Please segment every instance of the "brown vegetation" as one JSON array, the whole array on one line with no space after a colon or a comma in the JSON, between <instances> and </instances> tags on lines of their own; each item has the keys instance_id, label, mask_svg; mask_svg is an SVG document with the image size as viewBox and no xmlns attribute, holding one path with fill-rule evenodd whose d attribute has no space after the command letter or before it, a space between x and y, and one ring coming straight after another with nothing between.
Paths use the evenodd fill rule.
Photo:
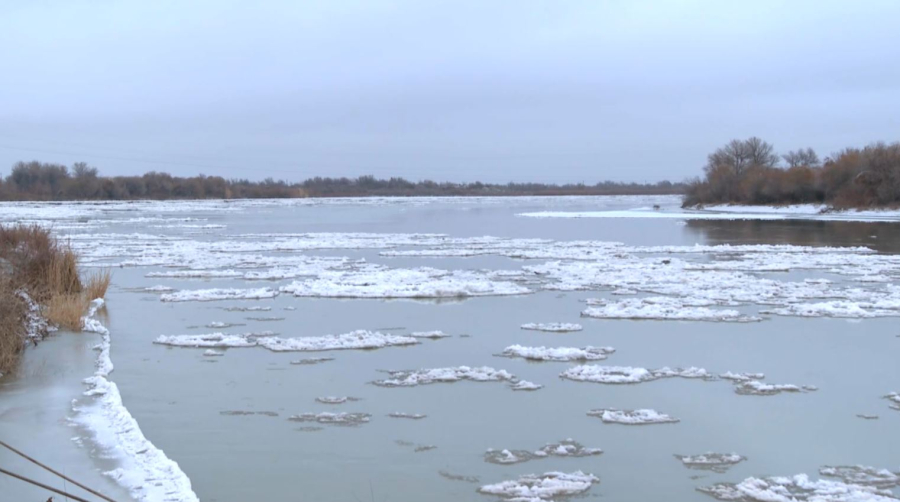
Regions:
<instances>
[{"instance_id":1,"label":"brown vegetation","mask_svg":"<svg viewBox=\"0 0 900 502\"><path fill-rule=\"evenodd\" d=\"M877 143L861 149L849 148L836 153L821 163L812 149L792 151L782 156L789 167L779 168L779 159L771 145L757 138L742 141L736 140L710 154L705 169L705 178L689 184L684 197L684 207L720 203L781 205L803 203L825 203L837 208L887 207L900 205L900 143Z\"/></svg>"},{"instance_id":2,"label":"brown vegetation","mask_svg":"<svg viewBox=\"0 0 900 502\"><path fill-rule=\"evenodd\" d=\"M82 283L77 264L77 256L68 244L60 242L51 236L49 231L39 226L0 226L0 373L5 373L13 367L30 334L27 325L31 306L27 298L33 299L40 307L42 315L50 322L66 329L77 331L81 330L81 320L91 300L104 296L110 281L110 271L95 272Z\"/></svg>"},{"instance_id":3,"label":"brown vegetation","mask_svg":"<svg viewBox=\"0 0 900 502\"><path fill-rule=\"evenodd\" d=\"M684 192L684 184L665 181L651 184L604 182L593 184L550 185L537 183L486 184L482 183L440 183L429 180L414 182L401 178L379 179L372 176L361 176L357 178L312 178L300 183L291 183L269 179L258 182L230 179L215 176L175 177L168 174L152 172L141 176L101 177L96 168L77 162L71 169L63 165L33 161L14 164L11 174L0 183L0 200L79 200L200 199L208 198L221 199L373 196L501 196L524 195L618 195L679 194Z\"/></svg>"}]
</instances>

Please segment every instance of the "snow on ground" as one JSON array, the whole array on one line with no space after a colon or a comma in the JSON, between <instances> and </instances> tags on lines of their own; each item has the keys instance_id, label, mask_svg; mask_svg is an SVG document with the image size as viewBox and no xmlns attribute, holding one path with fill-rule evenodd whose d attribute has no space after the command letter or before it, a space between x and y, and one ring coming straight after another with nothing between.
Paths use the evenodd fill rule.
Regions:
<instances>
[{"instance_id":1,"label":"snow on ground","mask_svg":"<svg viewBox=\"0 0 900 502\"><path fill-rule=\"evenodd\" d=\"M459 366L453 367L413 370L409 371L389 371L390 378L374 381L373 384L385 387L407 387L437 383L467 380L480 382L497 381L513 381L516 377L505 370L498 370L487 366L477 367Z\"/></svg>"},{"instance_id":2,"label":"snow on ground","mask_svg":"<svg viewBox=\"0 0 900 502\"><path fill-rule=\"evenodd\" d=\"M528 347L516 344L505 348L500 355L506 357L517 357L537 361L581 361L602 360L615 351L612 347L598 347L588 346L583 348L565 347L548 348L543 346L539 347Z\"/></svg>"},{"instance_id":3,"label":"snow on ground","mask_svg":"<svg viewBox=\"0 0 900 502\"><path fill-rule=\"evenodd\" d=\"M791 477L747 478L739 483L721 483L698 488L698 490L720 500L748 502L893 502L897 500L889 491L874 487L829 480L810 480L806 474L799 474Z\"/></svg>"},{"instance_id":4,"label":"snow on ground","mask_svg":"<svg viewBox=\"0 0 900 502\"><path fill-rule=\"evenodd\" d=\"M683 369L679 368L674 369L666 367L654 370L639 367L617 366L581 365L567 369L561 373L560 377L575 381L609 384L633 384L651 381L663 378L671 378L676 377L687 378L712 379L712 375L702 368L692 367Z\"/></svg>"},{"instance_id":5,"label":"snow on ground","mask_svg":"<svg viewBox=\"0 0 900 502\"><path fill-rule=\"evenodd\" d=\"M541 475L531 474L521 476L516 480L511 480L493 484L485 485L479 488L479 493L498 496L506 500L521 502L528 502L549 501L559 497L567 497L587 492L593 484L600 482L598 477L578 471L570 473L556 472L548 472Z\"/></svg>"},{"instance_id":6,"label":"snow on ground","mask_svg":"<svg viewBox=\"0 0 900 502\"><path fill-rule=\"evenodd\" d=\"M216 333L201 335L161 335L153 342L157 344L181 347L230 348L262 347L275 352L344 350L353 349L369 349L418 344L417 339L406 336L385 334L363 330L359 330L343 334L312 337L282 338L266 334L232 334Z\"/></svg>"},{"instance_id":7,"label":"snow on ground","mask_svg":"<svg viewBox=\"0 0 900 502\"><path fill-rule=\"evenodd\" d=\"M204 301L234 300L253 299L266 299L273 298L278 295L278 291L267 288L246 289L228 288L224 289L220 288L213 289L191 290L187 290L163 294L159 297L162 301L167 302Z\"/></svg>"},{"instance_id":8,"label":"snow on ground","mask_svg":"<svg viewBox=\"0 0 900 502\"><path fill-rule=\"evenodd\" d=\"M539 449L533 451L527 450L510 450L506 449L498 450L492 448L487 450L484 455L484 460L489 463L502 464L502 465L526 462L530 460L545 458L552 456L561 457L584 457L603 454L602 450L598 448L589 448L571 439L567 439L556 443L549 443Z\"/></svg>"},{"instance_id":9,"label":"snow on ground","mask_svg":"<svg viewBox=\"0 0 900 502\"><path fill-rule=\"evenodd\" d=\"M168 458L146 438L135 420L125 407L117 386L109 377L114 368L109 355L110 345L110 333L95 316L98 309L103 306L103 299L97 299L92 302L89 312L83 319L83 330L99 333L102 340L95 348L99 351L96 374L84 380L89 389L83 394L88 398L74 404L75 414L71 420L77 425L86 429L102 453L118 463L118 467L105 473L130 492L135 500L150 502L164 501L171 502L194 502L200 500L192 490L190 481L177 463Z\"/></svg>"},{"instance_id":10,"label":"snow on ground","mask_svg":"<svg viewBox=\"0 0 900 502\"><path fill-rule=\"evenodd\" d=\"M605 319L641 319L664 320L715 321L752 322L761 320L760 318L741 314L738 310L724 309L712 309L701 306L692 306L682 299L663 297L649 297L645 298L631 298L618 301L608 301L600 299L590 299L588 302L590 306L581 312L582 316L587 317Z\"/></svg>"},{"instance_id":11,"label":"snow on ground","mask_svg":"<svg viewBox=\"0 0 900 502\"><path fill-rule=\"evenodd\" d=\"M600 418L605 423L613 423L627 425L643 425L673 423L679 422L679 419L663 414L651 409L620 410L618 409L609 408L605 409L598 409L589 411L586 415Z\"/></svg>"},{"instance_id":12,"label":"snow on ground","mask_svg":"<svg viewBox=\"0 0 900 502\"><path fill-rule=\"evenodd\" d=\"M720 473L724 473L733 466L747 459L735 453L719 453L707 452L707 453L696 455L675 455L682 463L686 467L691 469L708 470Z\"/></svg>"},{"instance_id":13,"label":"snow on ground","mask_svg":"<svg viewBox=\"0 0 900 502\"><path fill-rule=\"evenodd\" d=\"M575 323L562 323L559 322L555 323L529 323L523 324L519 327L524 330L531 330L549 332L571 332L584 330L583 329L582 325Z\"/></svg>"}]
</instances>

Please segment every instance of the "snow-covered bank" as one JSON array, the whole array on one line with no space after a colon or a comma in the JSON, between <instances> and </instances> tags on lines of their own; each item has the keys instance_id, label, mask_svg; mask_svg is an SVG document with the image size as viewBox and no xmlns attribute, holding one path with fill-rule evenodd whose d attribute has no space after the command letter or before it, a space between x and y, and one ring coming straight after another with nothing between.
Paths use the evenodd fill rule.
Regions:
<instances>
[{"instance_id":1,"label":"snow-covered bank","mask_svg":"<svg viewBox=\"0 0 900 502\"><path fill-rule=\"evenodd\" d=\"M657 210L650 208L640 208L625 210L591 211L545 211L521 213L517 216L536 218L651 218L693 220L810 220L872 222L900 222L900 210L893 209L875 210L833 210L823 205L761 206L721 205L713 205L694 209L667 208L662 210Z\"/></svg>"},{"instance_id":2,"label":"snow-covered bank","mask_svg":"<svg viewBox=\"0 0 900 502\"><path fill-rule=\"evenodd\" d=\"M85 392L86 399L75 405L75 414L71 421L86 429L103 454L116 461L120 467L105 473L130 492L136 500L150 502L194 502L199 500L191 487L191 482L175 461L170 459L144 436L139 426L124 405L117 386L108 378L114 367L110 357L110 333L96 317L97 310L105 304L101 298L93 301L89 313L83 319L83 330L101 334L101 342L94 348L99 351L96 374L84 380L89 389Z\"/></svg>"}]
</instances>

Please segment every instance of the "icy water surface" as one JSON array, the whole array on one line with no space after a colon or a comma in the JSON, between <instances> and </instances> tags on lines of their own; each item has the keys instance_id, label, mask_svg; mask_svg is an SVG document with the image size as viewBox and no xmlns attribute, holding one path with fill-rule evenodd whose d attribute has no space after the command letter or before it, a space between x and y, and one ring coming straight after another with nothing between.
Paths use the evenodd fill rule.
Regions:
<instances>
[{"instance_id":1,"label":"icy water surface","mask_svg":"<svg viewBox=\"0 0 900 502\"><path fill-rule=\"evenodd\" d=\"M660 218L540 219L516 215L544 211L597 211L678 206L675 197L418 200L200 202L0 207L4 221L19 218L53 226L82 251L87 266L115 266L107 307L114 372L109 375L144 436L180 466L201 501L370 501L549 500L569 496L623 500L778 500L771 493L807 500L890 500L900 462L900 401L883 398L899 390L900 236L896 224L835 221L731 221ZM51 375L58 387L40 424L42 442L69 441L57 462L74 462L79 453L95 474L115 467L116 458L87 427L66 425L84 412L71 410L70 399L84 400L80 379L92 375L95 355L82 346L74 370ZM0 389L0 410L39 406L25 396L33 381L12 374ZM28 434L28 415L6 411L0 421L19 438ZM851 471L855 478L819 475L819 468L860 464L888 471ZM30 359L52 356L62 335L28 354ZM31 494L6 481L3 493ZM807 481L766 477L809 474ZM190 494L173 493L171 500L191 500Z\"/></svg>"}]
</instances>

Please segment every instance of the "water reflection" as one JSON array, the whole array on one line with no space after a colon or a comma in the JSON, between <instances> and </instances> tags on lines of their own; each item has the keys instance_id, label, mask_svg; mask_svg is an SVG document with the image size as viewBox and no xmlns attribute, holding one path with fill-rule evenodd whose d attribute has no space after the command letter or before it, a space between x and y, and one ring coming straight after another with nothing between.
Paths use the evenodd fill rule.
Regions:
<instances>
[{"instance_id":1,"label":"water reflection","mask_svg":"<svg viewBox=\"0 0 900 502\"><path fill-rule=\"evenodd\" d=\"M687 220L684 228L688 231L699 235L701 240L708 244L784 244L808 246L865 246L881 252L890 253L900 253L900 227L897 223L879 222L807 221L792 220L778 221L732 220L725 221L709 220Z\"/></svg>"}]
</instances>

